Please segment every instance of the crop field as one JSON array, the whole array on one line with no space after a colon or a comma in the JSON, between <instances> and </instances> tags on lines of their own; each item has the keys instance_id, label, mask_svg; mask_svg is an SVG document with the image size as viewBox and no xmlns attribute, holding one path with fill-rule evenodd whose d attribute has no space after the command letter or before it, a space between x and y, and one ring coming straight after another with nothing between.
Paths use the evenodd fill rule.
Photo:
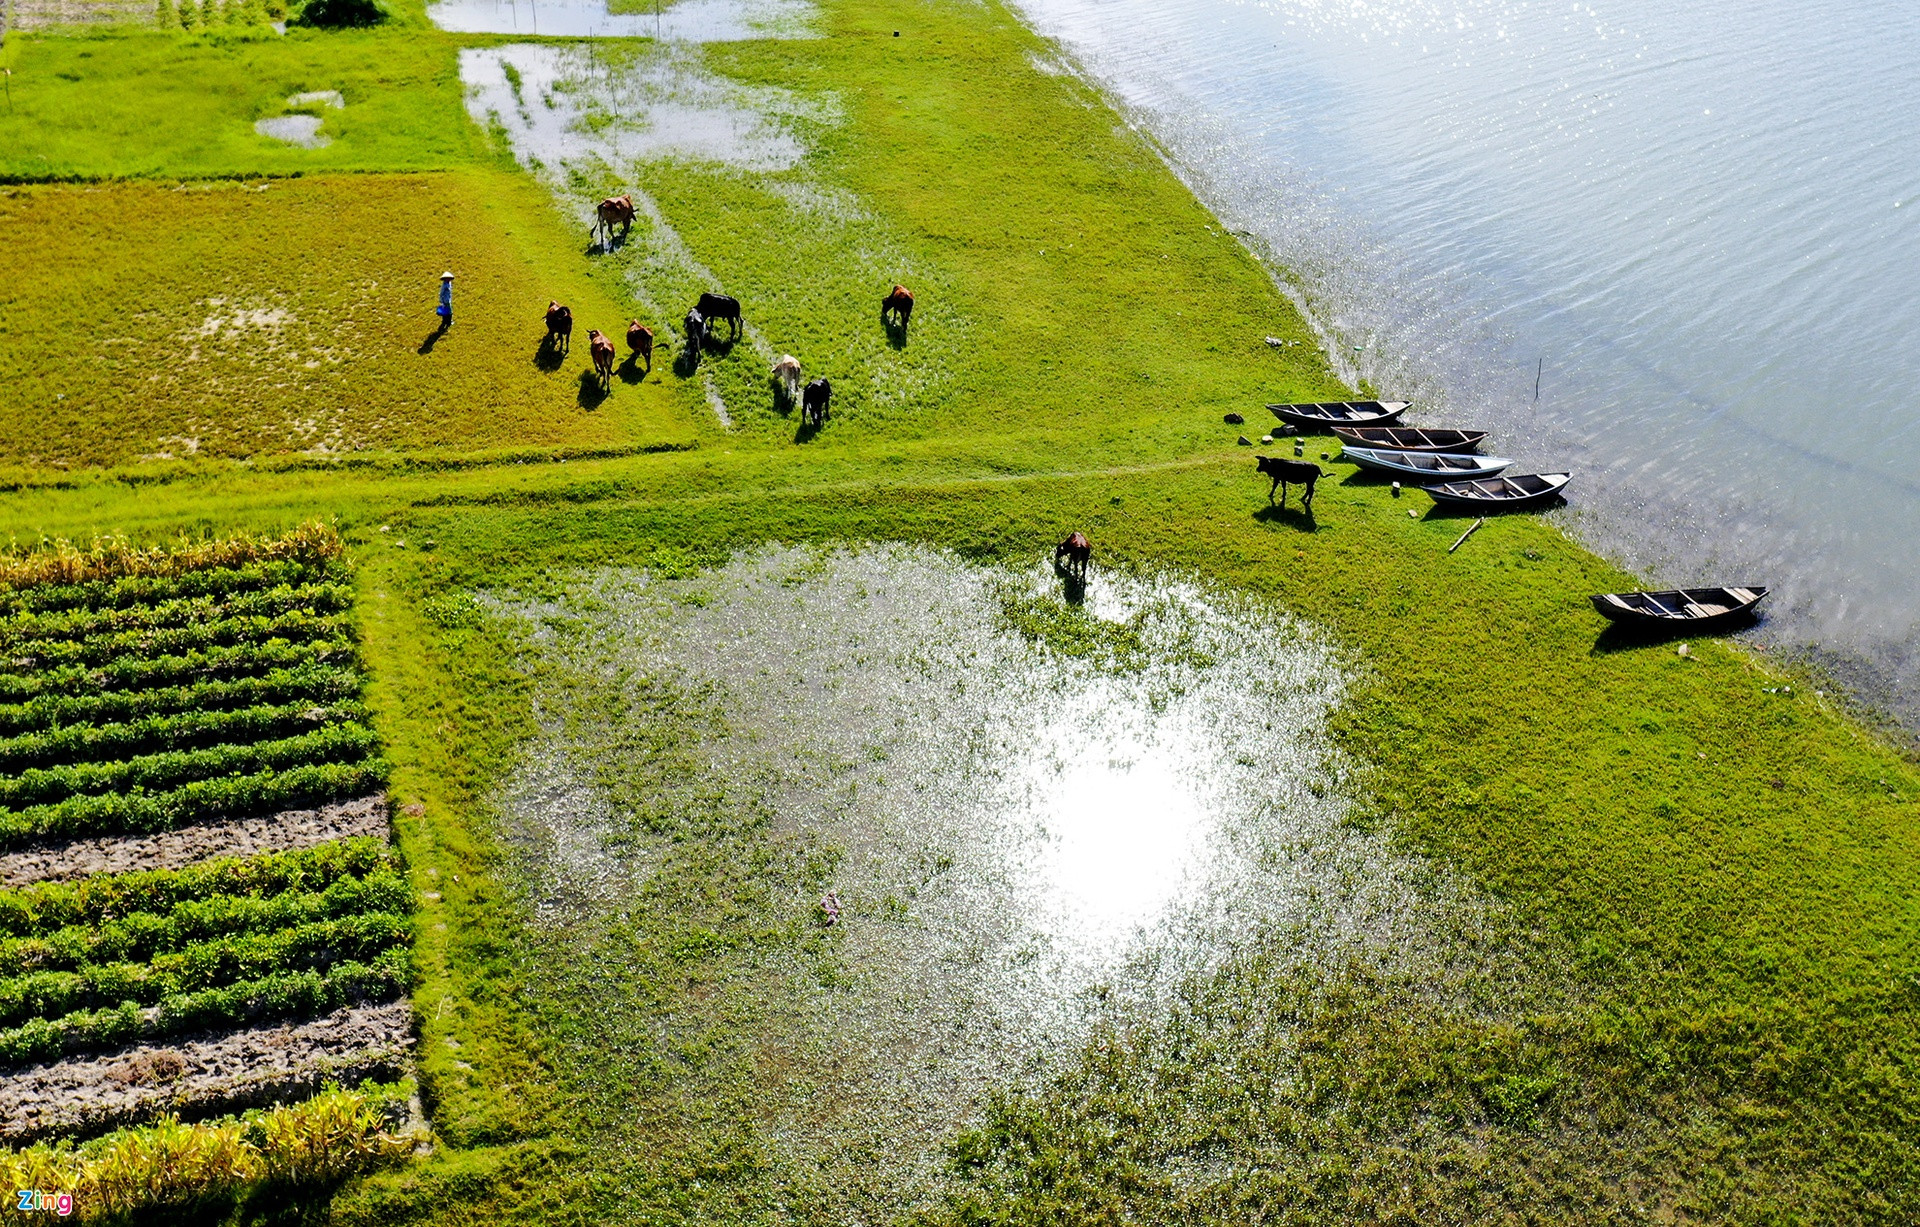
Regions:
<instances>
[{"instance_id":1,"label":"crop field","mask_svg":"<svg viewBox=\"0 0 1920 1227\"><path fill-rule=\"evenodd\" d=\"M369 449L440 447L468 451L515 445L592 448L675 445L693 437L669 390L654 381L605 406L580 404L586 347L570 362L542 362L536 321L561 283L543 281L512 240L511 199L491 205L484 176L363 176L175 186L33 187L0 192L0 227L35 252L35 277L10 279L0 298L9 326L0 335L0 370L18 407L36 413L45 430L9 433L0 444L0 464L78 466L295 452L326 456ZM456 326L440 337L433 309L441 271L457 267ZM613 327L618 308L575 294L582 317ZM107 206L123 214L106 245L92 225Z\"/></svg>"},{"instance_id":2,"label":"crop field","mask_svg":"<svg viewBox=\"0 0 1920 1227\"><path fill-rule=\"evenodd\" d=\"M0 561L0 635L7 665L0 690L0 1135L14 1142L95 1134L169 1114L202 1117L404 1069L414 890L388 838L377 796L388 770L367 720L351 617L354 591L337 536L316 524L283 537L231 539L159 549L31 550Z\"/></svg>"},{"instance_id":3,"label":"crop field","mask_svg":"<svg viewBox=\"0 0 1920 1227\"><path fill-rule=\"evenodd\" d=\"M1102 97L999 3L823 0L805 19L815 37L679 44L446 35L408 4L375 31L9 38L36 96L0 128L0 242L32 254L0 291L0 372L50 428L0 430L0 533L107 545L12 550L0 575L0 1101L14 1170L112 1202L125 1155L172 1153L167 1204L220 1190L233 1221L277 1221L230 1195L283 1169L281 1141L324 1117L347 1139L302 1212L332 1223L1903 1223L1919 1217L1920 770L1827 692L1738 642L1637 643L1606 634L1584 597L1637 582L1578 544L1579 510L1494 518L1453 554L1463 525L1331 458L1311 511L1270 506L1252 464L1263 404L1345 392L1313 324ZM739 295L747 327L697 360L665 335L652 373L588 389L583 329L640 317L665 333L706 289ZM255 143L292 90L345 90L324 150ZM815 432L773 399L767 361L785 351L836 384L835 415ZM546 299L573 304L581 347L559 365L537 360ZM413 1076L432 1148L398 1145L401 1090L319 1088ZM641 215L619 242L587 242L591 203L631 190ZM1069 586L1047 564L1069 528L1095 541L1092 579ZM897 280L919 295L904 334L881 326L877 300ZM430 339L440 269L458 271L455 327ZM166 107L180 64L225 84ZM90 112L91 71L130 90ZM80 181L36 183L23 149ZM113 238L87 232L110 200Z\"/></svg>"}]
</instances>

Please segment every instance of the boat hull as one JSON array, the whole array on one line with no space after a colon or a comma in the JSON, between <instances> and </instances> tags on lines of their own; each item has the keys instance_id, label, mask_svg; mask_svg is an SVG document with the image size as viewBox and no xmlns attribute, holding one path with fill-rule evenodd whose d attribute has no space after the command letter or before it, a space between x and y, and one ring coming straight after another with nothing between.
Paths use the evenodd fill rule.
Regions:
<instances>
[{"instance_id":1,"label":"boat hull","mask_svg":"<svg viewBox=\"0 0 1920 1227\"><path fill-rule=\"evenodd\" d=\"M1404 427L1363 427L1335 426L1331 432L1345 444L1382 450L1445 453L1470 453L1476 451L1488 432L1451 429Z\"/></svg>"},{"instance_id":2,"label":"boat hull","mask_svg":"<svg viewBox=\"0 0 1920 1227\"><path fill-rule=\"evenodd\" d=\"M1493 477L1513 463L1510 459L1476 454L1409 452L1386 449L1348 447L1343 448L1342 457L1371 470L1420 484L1461 482Z\"/></svg>"},{"instance_id":3,"label":"boat hull","mask_svg":"<svg viewBox=\"0 0 1920 1227\"><path fill-rule=\"evenodd\" d=\"M1769 592L1765 587L1741 587L1598 594L1589 597L1596 611L1617 625L1640 630L1683 631L1712 629L1742 623L1754 617L1757 605Z\"/></svg>"},{"instance_id":4,"label":"boat hull","mask_svg":"<svg viewBox=\"0 0 1920 1227\"><path fill-rule=\"evenodd\" d=\"M1285 424L1307 431L1324 432L1336 426L1358 427L1386 425L1396 421L1412 402L1355 401L1283 404L1268 404L1267 408Z\"/></svg>"},{"instance_id":5,"label":"boat hull","mask_svg":"<svg viewBox=\"0 0 1920 1227\"><path fill-rule=\"evenodd\" d=\"M1534 508L1560 498L1570 474L1536 474L1444 483L1426 487L1425 491L1439 507L1480 512L1496 512Z\"/></svg>"}]
</instances>

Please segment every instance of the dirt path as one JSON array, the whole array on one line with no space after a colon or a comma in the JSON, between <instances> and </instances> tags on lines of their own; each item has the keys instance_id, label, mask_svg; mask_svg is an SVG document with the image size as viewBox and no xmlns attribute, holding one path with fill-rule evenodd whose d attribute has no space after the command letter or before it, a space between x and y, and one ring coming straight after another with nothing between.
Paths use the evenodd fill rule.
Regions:
<instances>
[{"instance_id":1,"label":"dirt path","mask_svg":"<svg viewBox=\"0 0 1920 1227\"><path fill-rule=\"evenodd\" d=\"M0 888L15 888L42 881L65 880L94 874L173 868L217 858L298 849L359 835L388 835L388 814L384 793L310 809L290 810L267 816L188 827L151 836L89 839L26 849L0 855Z\"/></svg>"},{"instance_id":2,"label":"dirt path","mask_svg":"<svg viewBox=\"0 0 1920 1227\"><path fill-rule=\"evenodd\" d=\"M407 1059L411 1027L411 1004L402 1000L373 1006L343 1008L309 1023L254 1029L171 1045L144 1045L103 1057L71 1059L0 1077L0 1141L16 1143L54 1134L69 1136L95 1134L171 1112L186 1118L204 1118L311 1094L328 1080L349 1084L373 1076L392 1076Z\"/></svg>"}]
</instances>

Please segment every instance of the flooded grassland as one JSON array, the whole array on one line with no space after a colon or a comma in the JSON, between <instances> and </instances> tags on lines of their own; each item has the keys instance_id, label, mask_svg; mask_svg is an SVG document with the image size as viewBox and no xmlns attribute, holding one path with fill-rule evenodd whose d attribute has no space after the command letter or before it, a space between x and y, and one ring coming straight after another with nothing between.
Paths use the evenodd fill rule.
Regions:
<instances>
[{"instance_id":1,"label":"flooded grassland","mask_svg":"<svg viewBox=\"0 0 1920 1227\"><path fill-rule=\"evenodd\" d=\"M669 1175L711 1168L717 1195L835 1222L836 1206L870 1222L946 1204L952 1148L998 1096L1055 1079L1096 1036L1131 1033L1252 965L1266 976L1324 978L1352 993L1394 983L1438 1016L1497 1020L1558 1004L1563 992L1487 898L1350 822L1345 765L1324 730L1349 668L1313 629L1253 601L1172 576L1102 572L1070 594L1047 568L977 565L926 547L873 545L752 548L717 569L671 578L623 568L584 573L556 598L487 602L522 639L540 733L494 802L529 917L535 1005L608 1180L644 1222ZM1218 1184L1233 1164L1204 1178L1182 1146L1158 1175Z\"/></svg>"}]
</instances>

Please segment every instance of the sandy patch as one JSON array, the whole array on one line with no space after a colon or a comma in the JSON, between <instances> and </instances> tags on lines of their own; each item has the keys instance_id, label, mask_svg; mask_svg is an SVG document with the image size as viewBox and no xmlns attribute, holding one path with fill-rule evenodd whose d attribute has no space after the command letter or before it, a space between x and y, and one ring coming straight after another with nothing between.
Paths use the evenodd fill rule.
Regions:
<instances>
[{"instance_id":1,"label":"sandy patch","mask_svg":"<svg viewBox=\"0 0 1920 1227\"><path fill-rule=\"evenodd\" d=\"M258 1028L166 1046L143 1045L107 1056L66 1060L0 1078L0 1139L15 1143L55 1134L71 1136L103 1132L171 1112L187 1118L202 1118L310 1095L328 1080L349 1083L397 1073L405 1063L411 1042L411 1005L404 1000L374 1006L348 1007L304 1024Z\"/></svg>"},{"instance_id":2,"label":"sandy patch","mask_svg":"<svg viewBox=\"0 0 1920 1227\"><path fill-rule=\"evenodd\" d=\"M0 854L0 887L15 888L42 881L66 880L97 874L175 868L221 857L246 856L304 848L354 836L389 836L387 801L384 793L310 809L291 810L271 815L184 828L151 836L87 839Z\"/></svg>"}]
</instances>

